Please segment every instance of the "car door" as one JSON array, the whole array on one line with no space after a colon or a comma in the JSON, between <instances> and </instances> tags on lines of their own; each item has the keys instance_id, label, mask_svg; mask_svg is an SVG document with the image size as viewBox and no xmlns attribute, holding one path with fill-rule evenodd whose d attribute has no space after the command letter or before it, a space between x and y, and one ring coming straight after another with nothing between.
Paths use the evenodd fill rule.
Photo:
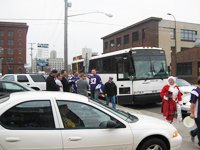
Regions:
<instances>
[{"instance_id":1,"label":"car door","mask_svg":"<svg viewBox=\"0 0 200 150\"><path fill-rule=\"evenodd\" d=\"M17 75L17 81L24 85L26 85L30 87L31 86L28 78L24 75Z\"/></svg>"},{"instance_id":2,"label":"car door","mask_svg":"<svg viewBox=\"0 0 200 150\"><path fill-rule=\"evenodd\" d=\"M3 112L1 112L1 116L0 120L1 124L0 129L0 142L1 146L5 149L19 150L23 149L28 150L61 150L62 148L62 140L60 130L57 130L55 127L56 122L55 122L50 100L40 100L42 101L32 100L34 101L29 101L21 103L15 105Z\"/></svg>"},{"instance_id":3,"label":"car door","mask_svg":"<svg viewBox=\"0 0 200 150\"><path fill-rule=\"evenodd\" d=\"M61 117L60 119L65 129L61 130L61 134L62 132L64 150L70 150L68 149L79 150L111 150L116 149L131 150L133 145L133 140L132 133L129 127L122 124L122 127L118 128L106 128L105 126L108 120L115 119L98 109L92 106L86 104L74 102L64 101L57 101L59 112L60 110ZM66 116L62 116L67 112L62 110L66 109L68 112Z\"/></svg>"}]
</instances>

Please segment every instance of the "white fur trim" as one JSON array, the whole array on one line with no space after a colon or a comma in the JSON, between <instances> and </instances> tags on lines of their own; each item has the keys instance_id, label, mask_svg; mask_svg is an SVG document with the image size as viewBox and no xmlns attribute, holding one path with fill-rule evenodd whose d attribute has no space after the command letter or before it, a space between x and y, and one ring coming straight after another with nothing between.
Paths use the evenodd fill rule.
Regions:
<instances>
[{"instance_id":1,"label":"white fur trim","mask_svg":"<svg viewBox=\"0 0 200 150\"><path fill-rule=\"evenodd\" d=\"M183 101L178 101L179 105L183 105Z\"/></svg>"},{"instance_id":2,"label":"white fur trim","mask_svg":"<svg viewBox=\"0 0 200 150\"><path fill-rule=\"evenodd\" d=\"M168 97L164 96L164 99L166 100L170 99Z\"/></svg>"},{"instance_id":3,"label":"white fur trim","mask_svg":"<svg viewBox=\"0 0 200 150\"><path fill-rule=\"evenodd\" d=\"M179 92L178 88L174 86L170 86L169 91L172 92L172 98L175 102L175 100L177 97Z\"/></svg>"},{"instance_id":4,"label":"white fur trim","mask_svg":"<svg viewBox=\"0 0 200 150\"><path fill-rule=\"evenodd\" d=\"M169 76L168 79L169 82L169 79L173 79L175 83L176 79L176 78L172 76Z\"/></svg>"}]
</instances>

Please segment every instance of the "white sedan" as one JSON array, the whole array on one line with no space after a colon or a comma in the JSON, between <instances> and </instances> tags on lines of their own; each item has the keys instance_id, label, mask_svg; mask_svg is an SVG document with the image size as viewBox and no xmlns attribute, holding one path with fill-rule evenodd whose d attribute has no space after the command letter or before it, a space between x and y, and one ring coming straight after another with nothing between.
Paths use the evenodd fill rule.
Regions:
<instances>
[{"instance_id":1,"label":"white sedan","mask_svg":"<svg viewBox=\"0 0 200 150\"><path fill-rule=\"evenodd\" d=\"M185 80L181 79L177 79L176 82L176 83L178 86L182 95L183 106L182 104L181 109L183 114L189 114L191 113L190 106L191 105L189 101L190 101L191 91L197 87L195 86L193 86Z\"/></svg>"},{"instance_id":2,"label":"white sedan","mask_svg":"<svg viewBox=\"0 0 200 150\"><path fill-rule=\"evenodd\" d=\"M57 92L33 91L34 92L13 93L8 96L0 97L0 150L5 150L9 149L16 150L93 150L140 150L154 150L152 149L163 150L176 149L180 147L182 141L182 137L174 126L164 121L155 118L137 114L131 114L111 108L101 103L96 102L85 97L77 94Z\"/></svg>"}]
</instances>

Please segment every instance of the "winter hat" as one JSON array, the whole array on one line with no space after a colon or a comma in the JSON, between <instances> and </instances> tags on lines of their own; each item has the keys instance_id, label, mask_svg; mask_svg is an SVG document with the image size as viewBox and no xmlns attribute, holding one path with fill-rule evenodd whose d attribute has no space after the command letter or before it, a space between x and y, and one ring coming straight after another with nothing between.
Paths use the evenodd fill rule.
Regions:
<instances>
[{"instance_id":1,"label":"winter hat","mask_svg":"<svg viewBox=\"0 0 200 150\"><path fill-rule=\"evenodd\" d=\"M168 79L169 82L169 79L173 79L175 84L176 78L173 76L169 76Z\"/></svg>"}]
</instances>

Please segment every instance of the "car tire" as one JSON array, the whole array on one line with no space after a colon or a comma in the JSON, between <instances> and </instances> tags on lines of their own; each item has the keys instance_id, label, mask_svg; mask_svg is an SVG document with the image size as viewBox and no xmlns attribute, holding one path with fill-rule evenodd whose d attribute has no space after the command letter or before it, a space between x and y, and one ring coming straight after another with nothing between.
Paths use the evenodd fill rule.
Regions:
<instances>
[{"instance_id":1,"label":"car tire","mask_svg":"<svg viewBox=\"0 0 200 150\"><path fill-rule=\"evenodd\" d=\"M154 139L149 139L147 140L143 143L142 144L140 148L138 149L141 150L155 150L153 149L160 150L167 150L167 147L165 143L161 140L157 138L152 138Z\"/></svg>"}]
</instances>

